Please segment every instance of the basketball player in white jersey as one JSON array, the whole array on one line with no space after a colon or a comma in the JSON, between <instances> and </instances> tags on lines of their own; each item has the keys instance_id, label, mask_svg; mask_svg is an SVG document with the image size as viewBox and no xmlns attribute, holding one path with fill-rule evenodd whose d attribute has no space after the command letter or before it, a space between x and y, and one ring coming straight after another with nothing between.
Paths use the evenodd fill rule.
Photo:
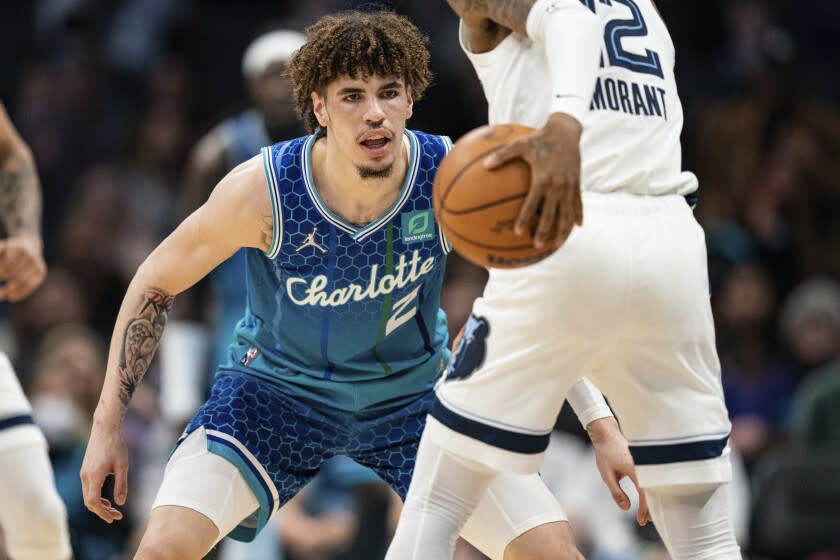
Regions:
<instances>
[{"instance_id":1,"label":"basketball player in white jersey","mask_svg":"<svg viewBox=\"0 0 840 560\"><path fill-rule=\"evenodd\" d=\"M533 266L515 270L491 270L484 296L478 300L437 394L421 443L415 473L388 560L451 558L453 537L498 472L530 473L540 468L548 434L568 388L585 373L610 400L630 446L654 522L673 559L740 559L730 516L728 490L731 472L727 442L730 426L722 395L709 299L704 234L690 210L698 185L694 175L681 170L680 139L683 117L674 79L674 48L665 25L651 0L448 0L461 19L460 41L478 74L489 102L489 123L517 122L539 129L484 162L490 168L518 156L532 165L532 187L515 228L523 231L542 207L534 243L561 246L555 254Z\"/></svg>"},{"instance_id":2,"label":"basketball player in white jersey","mask_svg":"<svg viewBox=\"0 0 840 560\"><path fill-rule=\"evenodd\" d=\"M54 487L53 473L48 459L46 439L32 421L31 410L6 354L0 351L0 527L5 535L7 554L12 560L65 560L71 557L66 510ZM0 103L0 221L7 237L0 241L0 301L18 301L26 297L40 285L45 278L46 268L43 258L40 230L41 201L39 184L31 153L12 125L4 109Z\"/></svg>"}]
</instances>

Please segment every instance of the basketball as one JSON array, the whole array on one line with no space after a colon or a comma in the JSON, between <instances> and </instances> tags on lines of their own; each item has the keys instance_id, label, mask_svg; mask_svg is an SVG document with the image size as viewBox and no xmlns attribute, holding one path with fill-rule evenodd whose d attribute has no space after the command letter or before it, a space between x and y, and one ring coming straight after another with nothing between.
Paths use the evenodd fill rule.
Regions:
<instances>
[{"instance_id":1,"label":"basketball","mask_svg":"<svg viewBox=\"0 0 840 560\"><path fill-rule=\"evenodd\" d=\"M530 166L523 160L514 160L497 169L487 170L482 161L496 149L532 132L531 128L516 124L485 125L468 133L457 142L439 167L434 181L433 194L435 213L446 237L460 255L477 265L490 268L517 268L533 264L552 254L557 249L535 248L531 232L519 237L514 233L513 227L530 187Z\"/></svg>"}]
</instances>

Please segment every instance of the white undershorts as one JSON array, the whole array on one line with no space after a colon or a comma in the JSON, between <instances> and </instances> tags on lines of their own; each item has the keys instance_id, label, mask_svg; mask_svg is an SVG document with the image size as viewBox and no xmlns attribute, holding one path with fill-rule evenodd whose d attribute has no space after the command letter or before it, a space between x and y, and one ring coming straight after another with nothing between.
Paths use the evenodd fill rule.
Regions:
<instances>
[{"instance_id":1,"label":"white undershorts","mask_svg":"<svg viewBox=\"0 0 840 560\"><path fill-rule=\"evenodd\" d=\"M226 459L208 450L205 429L199 427L183 440L171 457L166 467L164 478L152 508L164 506L179 506L197 511L212 521L219 530L218 542L250 516L255 516L259 503L237 467ZM462 536L492 559L502 560L506 546L518 536L533 528L548 523L567 520L566 516L554 497L536 474L522 475L502 474L492 484L462 532Z\"/></svg>"}]
</instances>

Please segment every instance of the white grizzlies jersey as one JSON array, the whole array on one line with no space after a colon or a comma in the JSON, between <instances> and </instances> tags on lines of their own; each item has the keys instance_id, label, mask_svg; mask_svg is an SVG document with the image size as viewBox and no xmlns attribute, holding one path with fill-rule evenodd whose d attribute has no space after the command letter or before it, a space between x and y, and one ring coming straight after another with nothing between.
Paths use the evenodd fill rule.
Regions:
<instances>
[{"instance_id":1,"label":"white grizzlies jersey","mask_svg":"<svg viewBox=\"0 0 840 560\"><path fill-rule=\"evenodd\" d=\"M674 78L675 50L666 26L650 0L581 0L582 4L598 15L604 28L600 67L590 109L583 122L584 130L581 141L583 190L599 192L620 191L638 195L691 194L697 190L697 179L692 173L682 171L680 137L683 124L683 113ZM470 52L462 26L461 44L475 68L489 104L489 124L514 122L540 129L547 121L551 94L547 56L543 45L514 31L491 51L479 54Z\"/></svg>"}]
</instances>

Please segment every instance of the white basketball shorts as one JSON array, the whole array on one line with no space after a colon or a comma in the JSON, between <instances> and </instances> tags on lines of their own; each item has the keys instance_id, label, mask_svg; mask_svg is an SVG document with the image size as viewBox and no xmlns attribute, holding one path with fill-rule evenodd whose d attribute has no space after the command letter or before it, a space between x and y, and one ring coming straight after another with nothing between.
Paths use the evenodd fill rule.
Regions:
<instances>
[{"instance_id":1,"label":"white basketball shorts","mask_svg":"<svg viewBox=\"0 0 840 560\"><path fill-rule=\"evenodd\" d=\"M602 194L584 193L584 223L554 255L530 267L512 270L492 270L483 296L476 301L463 338L436 390L437 396L425 434L442 446L503 471L526 473L538 470L560 407L571 385L585 375L606 395L629 442L642 486L653 486L726 481L731 477L727 442L730 426L723 398L710 303L704 234L683 196L646 197L619 193Z\"/></svg>"}]
</instances>

